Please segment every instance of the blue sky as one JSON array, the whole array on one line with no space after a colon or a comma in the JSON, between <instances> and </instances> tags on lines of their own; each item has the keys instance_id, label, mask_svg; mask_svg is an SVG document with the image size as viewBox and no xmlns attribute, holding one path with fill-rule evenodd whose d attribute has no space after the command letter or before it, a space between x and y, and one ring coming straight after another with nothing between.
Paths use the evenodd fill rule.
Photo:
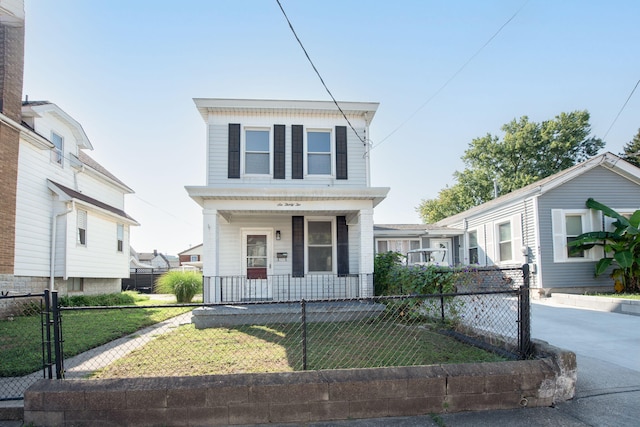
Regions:
<instances>
[{"instance_id":1,"label":"blue sky","mask_svg":"<svg viewBox=\"0 0 640 427\"><path fill-rule=\"evenodd\" d=\"M605 139L607 150L618 154L640 129L640 88L606 134L640 77L640 2L632 0L580 0L410 1L280 0L283 7L328 87L337 100L381 102L371 127L372 185L391 188L389 196L375 211L375 223L420 223L415 209L422 199L436 197L439 190L453 183L452 173L464 169L460 158L472 139L490 133L499 135L501 125L526 114L534 122L550 119L562 112L587 109L591 114L592 135ZM201 210L184 191L184 185L205 185L205 124L193 104L192 98L253 98L330 100L292 34L275 0L186 0L181 2L156 0L26 0L25 94L32 100L50 100L81 122L95 149L89 154L135 190L136 195L127 196L126 211L143 224L132 231L131 243L136 250L174 254L202 242ZM483 48L489 39L512 17L511 21Z\"/></svg>"}]
</instances>

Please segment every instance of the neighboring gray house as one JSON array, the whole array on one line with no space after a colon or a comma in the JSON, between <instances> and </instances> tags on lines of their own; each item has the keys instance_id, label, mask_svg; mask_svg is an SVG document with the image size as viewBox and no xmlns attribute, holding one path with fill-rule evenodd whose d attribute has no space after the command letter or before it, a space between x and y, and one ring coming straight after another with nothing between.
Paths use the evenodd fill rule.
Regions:
<instances>
[{"instance_id":1,"label":"neighboring gray house","mask_svg":"<svg viewBox=\"0 0 640 427\"><path fill-rule=\"evenodd\" d=\"M594 278L594 265L603 255L601 248L595 248L578 255L568 255L567 242L583 232L604 230L612 226L609 218L604 218L599 211L587 209L584 202L590 197L624 214L630 214L640 207L640 169L611 153L607 152L515 191L463 212L437 222L433 226L448 229L455 229L465 233L459 237L442 237L450 240L460 264L496 265L500 267L517 266L527 263L531 266L531 287L539 289L540 295L555 292L580 292L612 289L613 281L607 274Z\"/></svg>"},{"instance_id":2,"label":"neighboring gray house","mask_svg":"<svg viewBox=\"0 0 640 427\"><path fill-rule=\"evenodd\" d=\"M390 251L394 252L398 252L406 255L409 250L421 248L436 247L447 248L447 261L449 265L455 265L460 264L459 251L451 249L459 247L460 238L464 235L464 230L438 226L431 224L374 224L374 234L375 250L376 254Z\"/></svg>"}]
</instances>

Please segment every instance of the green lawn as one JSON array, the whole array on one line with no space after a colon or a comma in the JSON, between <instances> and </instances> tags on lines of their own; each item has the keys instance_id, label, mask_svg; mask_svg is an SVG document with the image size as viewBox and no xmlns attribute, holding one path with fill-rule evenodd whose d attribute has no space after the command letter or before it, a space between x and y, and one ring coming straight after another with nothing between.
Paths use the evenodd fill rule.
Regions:
<instances>
[{"instance_id":1,"label":"green lawn","mask_svg":"<svg viewBox=\"0 0 640 427\"><path fill-rule=\"evenodd\" d=\"M302 332L300 324L272 324L196 330L192 324L180 326L158 337L97 373L97 377L171 376L253 372L295 371L303 369ZM498 356L459 342L430 329L427 324L407 324L381 318L374 320L355 322L311 323L307 325L307 370L477 362L505 360ZM65 357L73 356L185 312L193 307L168 307L130 308L103 308L96 310L64 310L62 314L63 348ZM0 377L20 376L42 369L42 351L41 320L39 315L28 315L0 321ZM158 300L145 300L135 304L159 304Z\"/></svg>"}]
</instances>

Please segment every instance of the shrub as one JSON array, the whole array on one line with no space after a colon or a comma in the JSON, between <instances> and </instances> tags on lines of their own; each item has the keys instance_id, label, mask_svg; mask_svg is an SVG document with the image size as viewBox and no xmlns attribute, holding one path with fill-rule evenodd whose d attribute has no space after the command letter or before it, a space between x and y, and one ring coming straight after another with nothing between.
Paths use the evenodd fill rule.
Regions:
<instances>
[{"instance_id":1,"label":"shrub","mask_svg":"<svg viewBox=\"0 0 640 427\"><path fill-rule=\"evenodd\" d=\"M155 287L155 292L160 293L169 293L175 295L178 303L189 303L195 295L202 292L202 275L199 273L191 271L176 271L178 270L165 273L156 280Z\"/></svg>"},{"instance_id":2,"label":"shrub","mask_svg":"<svg viewBox=\"0 0 640 427\"><path fill-rule=\"evenodd\" d=\"M375 295L390 295L398 292L392 279L392 272L394 268L402 265L403 260L403 256L401 253L389 251L390 252L378 253L374 260L374 283Z\"/></svg>"},{"instance_id":3,"label":"shrub","mask_svg":"<svg viewBox=\"0 0 640 427\"><path fill-rule=\"evenodd\" d=\"M110 306L133 305L137 299L136 294L131 292L125 292L121 293L96 295L87 295L61 296L59 299L59 305L66 307L97 306Z\"/></svg>"}]
</instances>

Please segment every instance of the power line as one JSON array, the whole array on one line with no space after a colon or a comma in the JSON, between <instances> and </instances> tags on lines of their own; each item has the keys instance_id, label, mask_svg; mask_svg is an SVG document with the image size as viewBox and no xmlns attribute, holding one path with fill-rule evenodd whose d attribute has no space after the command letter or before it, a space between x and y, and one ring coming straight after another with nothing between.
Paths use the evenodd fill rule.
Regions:
<instances>
[{"instance_id":1,"label":"power line","mask_svg":"<svg viewBox=\"0 0 640 427\"><path fill-rule=\"evenodd\" d=\"M298 36L280 2L280 0L276 0L276 1L286 20L292 32L303 51L305 55L321 82L327 92L350 127L361 142L366 145L366 141L360 136L351 123L340 106L331 92L325 83L323 79L310 57L308 53L303 44Z\"/></svg>"},{"instance_id":2,"label":"power line","mask_svg":"<svg viewBox=\"0 0 640 427\"><path fill-rule=\"evenodd\" d=\"M621 108L611 124L604 135L602 139L605 140L608 134L627 105L640 83L640 78L636 83L634 87L629 95Z\"/></svg>"},{"instance_id":3,"label":"power line","mask_svg":"<svg viewBox=\"0 0 640 427\"><path fill-rule=\"evenodd\" d=\"M400 129L414 117L454 80L467 66L470 62L478 56L484 48L488 46L509 23L516 17L529 1L530 0L526 0L514 14L480 47L454 74L421 105L406 119L385 137L371 148L372 149L376 148L384 142Z\"/></svg>"}]
</instances>

